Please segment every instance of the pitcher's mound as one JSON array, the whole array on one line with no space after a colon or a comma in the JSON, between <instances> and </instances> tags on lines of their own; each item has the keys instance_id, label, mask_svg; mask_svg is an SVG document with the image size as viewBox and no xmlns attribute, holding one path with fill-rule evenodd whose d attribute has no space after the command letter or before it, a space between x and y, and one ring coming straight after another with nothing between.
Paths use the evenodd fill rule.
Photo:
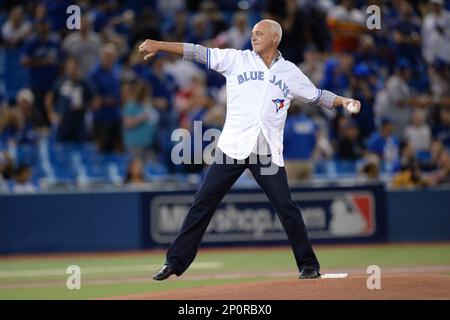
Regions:
<instances>
[{"instance_id":1,"label":"pitcher's mound","mask_svg":"<svg viewBox=\"0 0 450 320\"><path fill-rule=\"evenodd\" d=\"M288 279L268 280L246 283L210 286L170 290L161 292L138 294L109 298L111 299L180 300L285 300L354 299L358 300L389 299L450 299L450 276L434 274L390 274L381 276L381 289L368 290L367 285L367 276L358 275L340 279L318 279L308 280Z\"/></svg>"}]
</instances>

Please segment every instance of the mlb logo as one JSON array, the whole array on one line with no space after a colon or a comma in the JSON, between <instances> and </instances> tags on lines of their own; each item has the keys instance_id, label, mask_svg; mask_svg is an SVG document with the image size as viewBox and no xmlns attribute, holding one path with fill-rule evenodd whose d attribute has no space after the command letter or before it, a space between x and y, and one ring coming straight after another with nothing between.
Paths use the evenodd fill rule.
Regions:
<instances>
[{"instance_id":1,"label":"mlb logo","mask_svg":"<svg viewBox=\"0 0 450 320\"><path fill-rule=\"evenodd\" d=\"M371 194L353 193L349 193L342 197L334 198L330 205L331 220L329 226L329 232L334 236L369 236L375 233L375 207L373 198Z\"/></svg>"}]
</instances>

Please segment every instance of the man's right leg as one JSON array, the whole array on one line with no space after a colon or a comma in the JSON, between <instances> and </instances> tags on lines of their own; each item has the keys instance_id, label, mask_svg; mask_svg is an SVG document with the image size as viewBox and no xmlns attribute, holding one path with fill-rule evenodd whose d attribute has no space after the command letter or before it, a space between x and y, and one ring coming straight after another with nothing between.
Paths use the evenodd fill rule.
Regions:
<instances>
[{"instance_id":1,"label":"man's right leg","mask_svg":"<svg viewBox=\"0 0 450 320\"><path fill-rule=\"evenodd\" d=\"M202 183L199 189L194 196L194 201L186 217L176 238L169 248L166 257L166 263L170 265L178 276L185 272L196 256L200 243L205 232L216 209L226 194L241 175L245 169L247 165L238 163L229 164L230 158L226 160L219 163L216 161L210 166Z\"/></svg>"}]
</instances>

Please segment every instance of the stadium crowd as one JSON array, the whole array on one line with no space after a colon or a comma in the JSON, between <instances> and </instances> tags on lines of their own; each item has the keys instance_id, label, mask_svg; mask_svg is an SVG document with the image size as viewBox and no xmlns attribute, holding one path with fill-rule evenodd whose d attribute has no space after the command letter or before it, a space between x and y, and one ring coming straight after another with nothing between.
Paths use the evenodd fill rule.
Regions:
<instances>
[{"instance_id":1,"label":"stadium crowd","mask_svg":"<svg viewBox=\"0 0 450 320\"><path fill-rule=\"evenodd\" d=\"M136 48L143 39L197 43L210 47L250 49L251 28L260 18L272 18L283 26L283 37L279 48L284 58L296 64L318 87L360 100L363 108L358 115L352 116L340 109L329 111L293 103L286 123L284 152L289 180L294 181L309 181L313 178L338 179L347 173L360 181L382 180L392 187L426 187L450 183L450 0L369 0L365 1L351 0L229 0L77 1L81 9L81 29L68 30L66 9L73 1L57 0L15 1L2 0L0 4L0 191L30 192L38 189L40 179L46 176L48 162L42 151L62 145L80 146L94 145L98 156L116 154L127 156L127 166L119 176L125 183L140 184L151 181L145 171L146 165L158 164L166 174L200 174L205 165L175 165L171 159L171 152L175 142L170 139L174 129L182 128L193 132L194 121L202 121L202 130L222 127L226 112L225 78L199 64L168 54L159 54L149 62L143 61ZM366 10L371 4L380 6L380 29L370 29L365 25L370 14ZM38 162L22 159L17 149L30 147Z\"/></svg>"}]
</instances>

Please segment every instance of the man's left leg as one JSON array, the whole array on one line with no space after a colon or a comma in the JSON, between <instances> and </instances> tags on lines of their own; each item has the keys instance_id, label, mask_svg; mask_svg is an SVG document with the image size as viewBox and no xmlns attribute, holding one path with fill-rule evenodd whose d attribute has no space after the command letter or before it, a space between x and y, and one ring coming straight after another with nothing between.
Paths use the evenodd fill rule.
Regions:
<instances>
[{"instance_id":1,"label":"man's left leg","mask_svg":"<svg viewBox=\"0 0 450 320\"><path fill-rule=\"evenodd\" d=\"M277 170L263 170L271 165L264 165L258 160L256 164L251 164L249 168L256 180L268 197L278 215L292 247L293 251L300 274L304 269L315 270L319 273L320 265L311 245L300 209L291 199L290 191L288 185L286 172L284 167L277 167ZM276 166L272 162L271 166Z\"/></svg>"}]
</instances>

